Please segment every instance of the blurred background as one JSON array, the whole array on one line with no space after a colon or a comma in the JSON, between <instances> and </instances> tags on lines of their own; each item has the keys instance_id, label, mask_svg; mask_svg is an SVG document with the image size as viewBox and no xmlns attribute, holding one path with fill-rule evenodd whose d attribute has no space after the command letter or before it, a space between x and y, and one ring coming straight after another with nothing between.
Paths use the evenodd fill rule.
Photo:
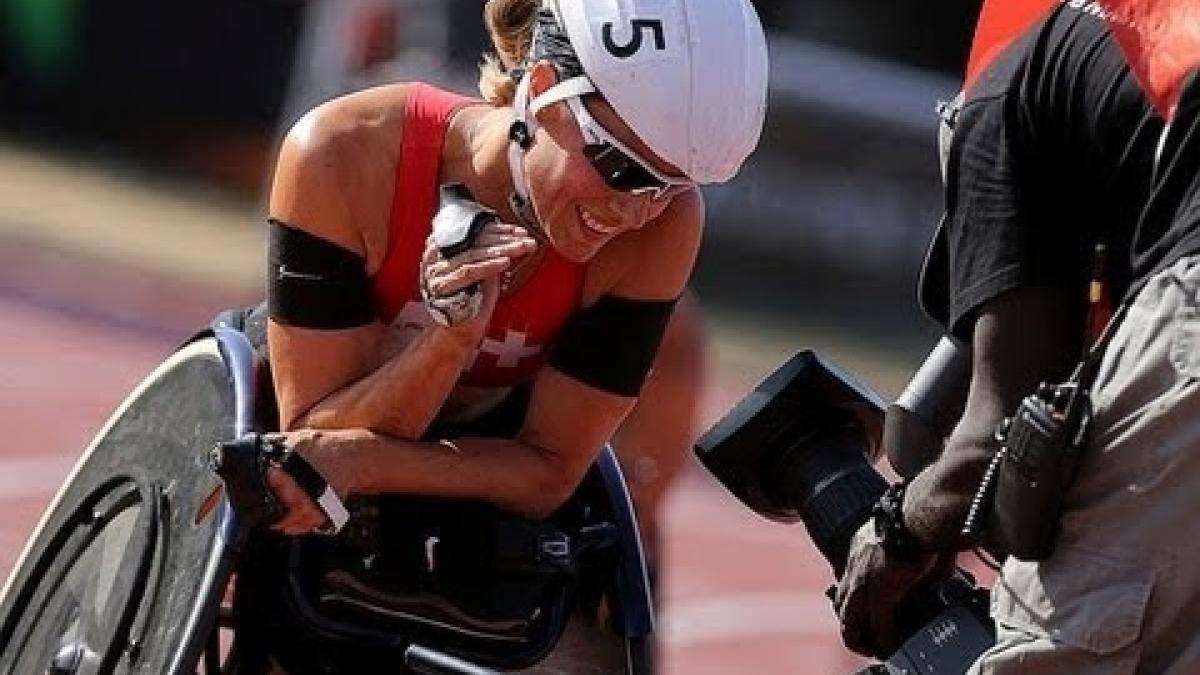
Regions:
<instances>
[{"instance_id":1,"label":"blurred background","mask_svg":"<svg viewBox=\"0 0 1200 675\"><path fill-rule=\"evenodd\" d=\"M344 92L378 83L420 79L472 94L480 52L486 47L479 0L104 0L0 0L0 421L10 432L0 462L0 574L6 575L31 527L76 456L133 384L220 308L260 299L264 193L277 140L304 110ZM767 27L772 59L768 123L760 149L732 184L705 190L709 216L705 243L693 283L709 323L712 370L704 421L711 421L794 351L811 347L855 372L887 396L896 395L937 335L915 304L914 284L925 245L940 210L935 104L955 95L980 0L759 0L755 3ZM763 523L694 469L683 479L667 505L667 569L661 590L664 673L840 673L859 663L842 650L823 590L829 575L801 530Z\"/></svg>"}]
</instances>

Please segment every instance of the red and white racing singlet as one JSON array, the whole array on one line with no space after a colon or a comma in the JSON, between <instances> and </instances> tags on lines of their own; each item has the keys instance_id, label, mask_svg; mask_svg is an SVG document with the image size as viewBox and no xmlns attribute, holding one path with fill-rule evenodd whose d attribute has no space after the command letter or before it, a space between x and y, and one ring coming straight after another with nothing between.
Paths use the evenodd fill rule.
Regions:
<instances>
[{"instance_id":1,"label":"red and white racing singlet","mask_svg":"<svg viewBox=\"0 0 1200 675\"><path fill-rule=\"evenodd\" d=\"M424 84L414 83L408 91L405 124L393 200L388 251L383 264L372 281L379 317L396 331L402 344L434 324L419 294L419 265L437 203L437 180L443 143L452 115L471 100ZM459 381L463 384L487 387L506 387L528 381L544 362L548 352L565 323L580 305L585 266L567 260L553 250L548 250L536 270L519 290L499 299L485 335Z\"/></svg>"}]
</instances>

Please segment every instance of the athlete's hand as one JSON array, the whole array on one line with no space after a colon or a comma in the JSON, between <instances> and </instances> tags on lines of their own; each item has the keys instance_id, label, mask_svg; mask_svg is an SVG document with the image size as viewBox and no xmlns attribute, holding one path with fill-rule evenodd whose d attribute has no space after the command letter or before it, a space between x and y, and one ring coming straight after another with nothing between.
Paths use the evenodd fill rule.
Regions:
<instances>
[{"instance_id":1,"label":"athlete's hand","mask_svg":"<svg viewBox=\"0 0 1200 675\"><path fill-rule=\"evenodd\" d=\"M330 523L324 512L287 472L275 466L267 469L266 481L284 511L283 517L270 528L287 536L308 535ZM329 442L333 438L328 434L318 430L303 429L284 434L284 442L289 451L299 453L325 480L344 503L349 490L349 479L345 478L346 458L336 451Z\"/></svg>"},{"instance_id":2,"label":"athlete's hand","mask_svg":"<svg viewBox=\"0 0 1200 675\"><path fill-rule=\"evenodd\" d=\"M896 610L911 590L938 567L939 557L933 553L913 561L897 561L886 553L876 532L874 520L870 518L856 533L852 540L846 567L834 597L834 605L840 619L843 640L847 648L862 655L879 658L888 656L902 645L895 619Z\"/></svg>"},{"instance_id":3,"label":"athlete's hand","mask_svg":"<svg viewBox=\"0 0 1200 675\"><path fill-rule=\"evenodd\" d=\"M281 534L292 536L298 536L312 533L328 524L328 519L320 508L295 482L287 473L277 467L270 467L267 471L267 483L284 511L284 516L270 528Z\"/></svg>"},{"instance_id":4,"label":"athlete's hand","mask_svg":"<svg viewBox=\"0 0 1200 675\"><path fill-rule=\"evenodd\" d=\"M448 259L442 256L433 237L427 239L420 272L422 285L429 297L446 298L479 283L482 296L474 314L450 323L455 327L463 326L464 330L486 326L499 294L501 275L518 261L536 251L538 244L524 229L517 226L498 222L491 222L484 227L471 246L465 251Z\"/></svg>"}]
</instances>

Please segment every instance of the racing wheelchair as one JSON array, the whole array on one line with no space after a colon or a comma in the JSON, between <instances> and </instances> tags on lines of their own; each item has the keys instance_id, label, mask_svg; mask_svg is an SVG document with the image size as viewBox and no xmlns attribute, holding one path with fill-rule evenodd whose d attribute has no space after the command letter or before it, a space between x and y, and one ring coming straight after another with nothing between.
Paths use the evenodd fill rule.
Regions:
<instances>
[{"instance_id":1,"label":"racing wheelchair","mask_svg":"<svg viewBox=\"0 0 1200 675\"><path fill-rule=\"evenodd\" d=\"M0 596L0 675L124 673L205 674L388 672L479 674L503 671L649 674L651 666L652 600L638 531L626 485L611 449L606 446L573 497L546 521L529 521L482 503L394 495L350 501L351 522L337 537L284 537L245 526L206 460L214 444L269 430L275 417L270 375L239 313L227 311L154 370L127 398L88 447L43 516Z\"/></svg>"}]
</instances>

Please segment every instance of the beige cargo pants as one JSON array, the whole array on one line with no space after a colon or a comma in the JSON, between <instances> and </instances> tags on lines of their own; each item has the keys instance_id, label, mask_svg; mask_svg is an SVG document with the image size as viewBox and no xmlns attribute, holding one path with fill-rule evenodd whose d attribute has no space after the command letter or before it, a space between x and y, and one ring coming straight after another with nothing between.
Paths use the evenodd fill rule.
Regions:
<instances>
[{"instance_id":1,"label":"beige cargo pants","mask_svg":"<svg viewBox=\"0 0 1200 675\"><path fill-rule=\"evenodd\" d=\"M1135 674L1200 674L1200 307L1200 258L1185 258L1150 280L1137 297L1106 352L1093 393L1095 413L1091 439L1076 481L1067 494L1061 532L1053 556L1042 562L1007 561L992 594L992 614L998 624L998 641L969 672L976 675L1059 674L1114 675Z\"/></svg>"}]
</instances>

